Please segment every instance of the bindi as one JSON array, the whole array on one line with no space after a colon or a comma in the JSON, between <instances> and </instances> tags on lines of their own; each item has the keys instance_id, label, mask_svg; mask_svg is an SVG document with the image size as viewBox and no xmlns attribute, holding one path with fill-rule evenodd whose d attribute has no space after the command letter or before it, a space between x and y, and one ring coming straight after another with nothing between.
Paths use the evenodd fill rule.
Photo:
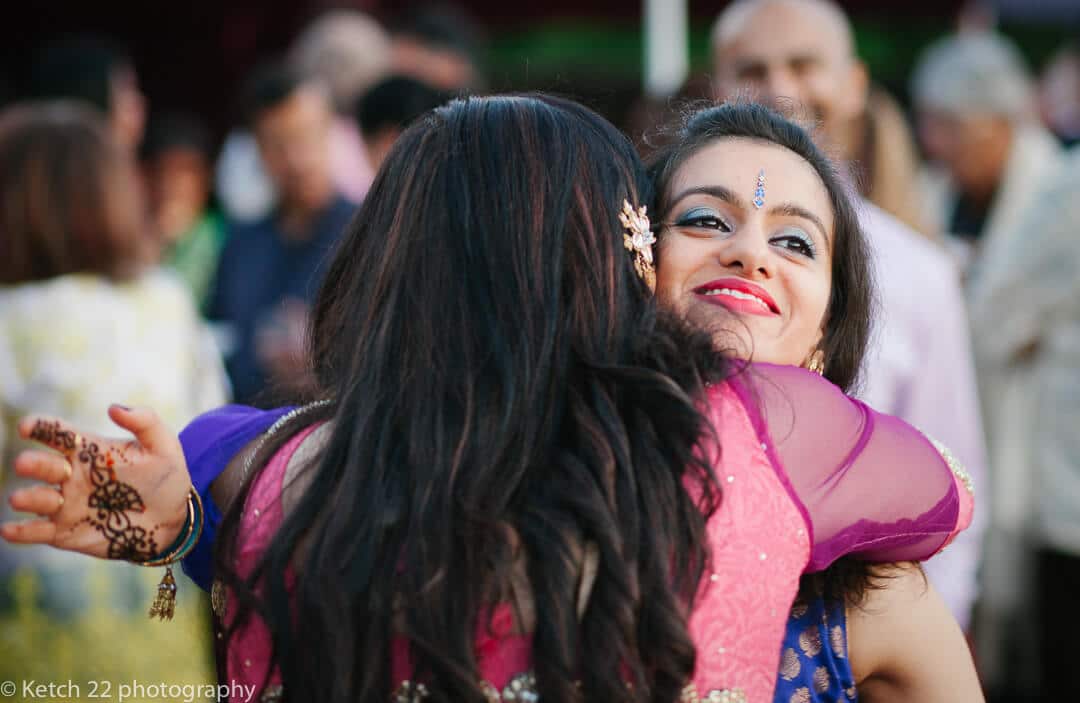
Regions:
<instances>
[{"instance_id":1,"label":"bindi","mask_svg":"<svg viewBox=\"0 0 1080 703\"><path fill-rule=\"evenodd\" d=\"M753 204L757 209L761 209L765 203L765 174L764 170L760 170L757 179L754 195Z\"/></svg>"}]
</instances>

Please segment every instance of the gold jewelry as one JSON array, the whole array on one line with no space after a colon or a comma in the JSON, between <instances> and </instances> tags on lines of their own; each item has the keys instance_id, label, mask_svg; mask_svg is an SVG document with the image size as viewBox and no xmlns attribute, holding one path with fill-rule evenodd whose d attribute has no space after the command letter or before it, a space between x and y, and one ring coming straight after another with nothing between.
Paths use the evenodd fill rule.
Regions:
<instances>
[{"instance_id":1,"label":"gold jewelry","mask_svg":"<svg viewBox=\"0 0 1080 703\"><path fill-rule=\"evenodd\" d=\"M625 229L624 236L624 245L627 250L633 252L635 272L644 280L651 290L655 291L656 281L652 247L656 242L656 236L652 231L649 219L646 214L646 206L642 206L635 211L629 201L624 200L622 211L619 215L619 219Z\"/></svg>"},{"instance_id":2,"label":"gold jewelry","mask_svg":"<svg viewBox=\"0 0 1080 703\"><path fill-rule=\"evenodd\" d=\"M825 368L824 359L824 352L818 348L804 363L804 368L819 375L823 376Z\"/></svg>"},{"instance_id":3,"label":"gold jewelry","mask_svg":"<svg viewBox=\"0 0 1080 703\"><path fill-rule=\"evenodd\" d=\"M211 607L214 614L223 620L227 601L227 596L224 583L219 579L215 579L212 584L210 595Z\"/></svg>"},{"instance_id":4,"label":"gold jewelry","mask_svg":"<svg viewBox=\"0 0 1080 703\"><path fill-rule=\"evenodd\" d=\"M177 588L171 565L185 558L194 548L201 536L205 517L201 498L193 486L188 492L188 512L181 532L171 545L162 552L148 560L136 563L141 566L149 567L166 566L166 571L158 586L158 590L149 612L149 617L164 620L171 620L174 614Z\"/></svg>"}]
</instances>

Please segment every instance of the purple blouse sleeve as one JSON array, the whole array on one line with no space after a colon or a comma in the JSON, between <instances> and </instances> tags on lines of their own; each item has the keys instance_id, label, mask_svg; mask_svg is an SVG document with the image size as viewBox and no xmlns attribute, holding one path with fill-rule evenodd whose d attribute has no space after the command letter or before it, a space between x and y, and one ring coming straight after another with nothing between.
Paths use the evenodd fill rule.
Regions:
<instances>
[{"instance_id":1,"label":"purple blouse sleeve","mask_svg":"<svg viewBox=\"0 0 1080 703\"><path fill-rule=\"evenodd\" d=\"M821 571L842 556L850 555L877 562L924 560L940 550L970 518L970 511L965 509L957 486L965 485L953 475L963 472L918 431L897 418L874 411L865 404L846 395L822 377L796 367L754 364L736 378L751 414L758 413L759 433L767 442L772 460L780 464L795 494L805 508L813 529L813 546L807 572Z\"/></svg>"},{"instance_id":2,"label":"purple blouse sleeve","mask_svg":"<svg viewBox=\"0 0 1080 703\"><path fill-rule=\"evenodd\" d=\"M210 488L215 479L223 472L231 459L252 440L269 429L274 422L293 408L289 407L265 411L238 405L230 405L206 413L198 417L182 430L179 436L193 485L202 498L205 515L204 531L197 545L182 562L183 571L204 590L209 590L213 579L213 544L222 515L211 496Z\"/></svg>"}]
</instances>

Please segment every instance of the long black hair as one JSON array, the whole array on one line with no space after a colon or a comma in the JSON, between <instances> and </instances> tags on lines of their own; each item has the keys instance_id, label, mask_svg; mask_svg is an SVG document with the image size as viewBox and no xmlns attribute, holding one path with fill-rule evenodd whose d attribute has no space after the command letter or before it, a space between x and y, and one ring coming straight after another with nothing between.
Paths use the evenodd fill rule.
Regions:
<instances>
[{"instance_id":1,"label":"long black hair","mask_svg":"<svg viewBox=\"0 0 1080 703\"><path fill-rule=\"evenodd\" d=\"M869 339L874 300L870 252L861 228L853 202L854 192L840 176L834 164L817 146L808 132L769 107L749 102L735 102L712 106L689 113L675 133L675 137L650 157L648 169L657 190L659 221L665 221L670 203L672 180L682 165L697 152L719 139L744 138L775 144L795 153L813 168L827 190L834 217L832 264L832 283L823 338L819 346L825 357L825 377L847 392L855 389ZM662 256L662 232L660 250Z\"/></svg>"},{"instance_id":2,"label":"long black hair","mask_svg":"<svg viewBox=\"0 0 1080 703\"><path fill-rule=\"evenodd\" d=\"M287 695L304 700L386 703L392 691L389 651L396 636L408 641L413 678L423 683L431 699L484 703L474 637L489 607L521 595L510 585L524 578L536 613L532 657L538 690L545 701L674 701L692 673L696 654L685 623L707 557L704 526L721 497L711 469L694 450L710 431L698 408L706 382L722 378L727 368L707 335L660 311L623 245L622 203L648 204L651 184L629 141L602 118L580 105L549 96L458 99L414 123L397 142L337 251L314 309L311 340L316 377L332 403L321 415L333 422L304 492L251 577L242 581L232 570L241 495L225 520L217 562L244 604L238 620L255 615L268 623ZM598 554L595 584L580 620L575 610L585 545ZM300 565L292 602L283 575L291 562ZM697 499L685 489L687 480L702 489Z\"/></svg>"}]
</instances>

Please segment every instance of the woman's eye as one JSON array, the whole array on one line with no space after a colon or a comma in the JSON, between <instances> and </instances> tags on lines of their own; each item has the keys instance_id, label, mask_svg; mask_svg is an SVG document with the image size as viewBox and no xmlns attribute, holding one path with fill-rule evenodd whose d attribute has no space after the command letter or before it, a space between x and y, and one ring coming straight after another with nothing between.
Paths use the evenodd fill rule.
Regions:
<instances>
[{"instance_id":1,"label":"woman's eye","mask_svg":"<svg viewBox=\"0 0 1080 703\"><path fill-rule=\"evenodd\" d=\"M792 234L772 238L772 243L811 259L815 258L816 252L813 242L809 238L804 235L798 235Z\"/></svg>"},{"instance_id":2,"label":"woman's eye","mask_svg":"<svg viewBox=\"0 0 1080 703\"><path fill-rule=\"evenodd\" d=\"M723 232L732 232L731 226L715 212L696 210L688 213L679 219L676 223L677 226L717 230Z\"/></svg>"}]
</instances>

